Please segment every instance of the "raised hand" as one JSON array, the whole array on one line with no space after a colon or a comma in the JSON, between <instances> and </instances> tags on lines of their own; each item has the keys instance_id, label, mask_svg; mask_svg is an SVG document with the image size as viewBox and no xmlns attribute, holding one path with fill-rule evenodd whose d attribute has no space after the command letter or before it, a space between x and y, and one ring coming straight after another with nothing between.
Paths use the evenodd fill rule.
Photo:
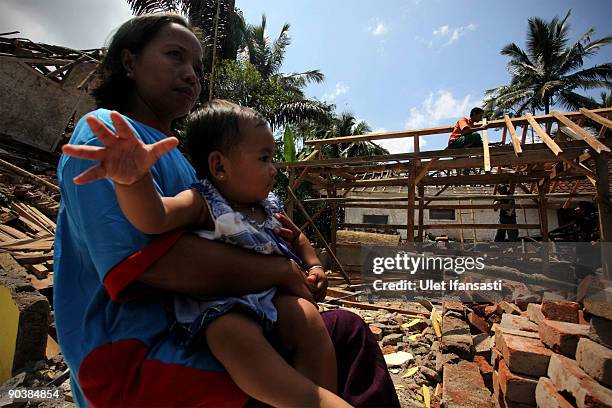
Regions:
<instances>
[{"instance_id":1,"label":"raised hand","mask_svg":"<svg viewBox=\"0 0 612 408\"><path fill-rule=\"evenodd\" d=\"M86 120L93 132L105 147L77 145L64 145L62 149L63 153L70 156L100 162L94 166L72 179L77 184L86 184L104 178L111 178L116 184L130 185L142 179L157 160L178 145L178 139L174 137L169 137L153 144L148 145L139 140L122 116L118 112L112 111L110 116L117 133L115 134L93 115L88 116Z\"/></svg>"}]
</instances>

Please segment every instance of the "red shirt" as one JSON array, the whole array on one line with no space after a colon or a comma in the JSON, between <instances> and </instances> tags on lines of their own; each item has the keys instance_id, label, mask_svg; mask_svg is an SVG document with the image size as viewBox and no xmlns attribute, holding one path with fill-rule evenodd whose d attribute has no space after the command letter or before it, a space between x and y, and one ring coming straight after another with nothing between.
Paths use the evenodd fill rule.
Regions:
<instances>
[{"instance_id":1,"label":"red shirt","mask_svg":"<svg viewBox=\"0 0 612 408\"><path fill-rule=\"evenodd\" d=\"M462 136L462 129L463 129L467 126L472 127L474 126L470 119L466 117L462 117L462 118L458 120L453 130L449 139L449 141L455 140L456 139L461 136Z\"/></svg>"}]
</instances>

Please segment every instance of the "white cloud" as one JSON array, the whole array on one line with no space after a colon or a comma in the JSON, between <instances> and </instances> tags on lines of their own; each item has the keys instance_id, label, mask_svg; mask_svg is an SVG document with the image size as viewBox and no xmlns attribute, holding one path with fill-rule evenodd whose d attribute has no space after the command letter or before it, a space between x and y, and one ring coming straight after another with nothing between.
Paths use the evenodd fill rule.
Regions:
<instances>
[{"instance_id":1,"label":"white cloud","mask_svg":"<svg viewBox=\"0 0 612 408\"><path fill-rule=\"evenodd\" d=\"M336 82L335 88L332 92L324 94L322 97L322 100L331 102L339 96L347 93L350 89L350 87L342 82L338 82L337 84Z\"/></svg>"},{"instance_id":2,"label":"white cloud","mask_svg":"<svg viewBox=\"0 0 612 408\"><path fill-rule=\"evenodd\" d=\"M433 30L434 37L436 37L447 40L444 46L449 45L455 42L467 32L470 31L474 31L478 28L476 24L471 23L465 26L455 27L454 28L447 25L443 25Z\"/></svg>"},{"instance_id":3,"label":"white cloud","mask_svg":"<svg viewBox=\"0 0 612 408\"><path fill-rule=\"evenodd\" d=\"M382 21L378 19L375 19L373 24L371 24L368 28L368 33L369 31L372 35L377 37L380 36L387 34L389 30L388 26Z\"/></svg>"},{"instance_id":4,"label":"white cloud","mask_svg":"<svg viewBox=\"0 0 612 408\"><path fill-rule=\"evenodd\" d=\"M406 129L412 130L417 129L433 127L440 125L443 120L449 124L453 123L459 118L467 115L472 108L481 104L481 100L473 98L469 94L462 98L458 99L453 96L451 92L444 90L438 90L435 94L432 91L419 107L411 107L405 125Z\"/></svg>"},{"instance_id":5,"label":"white cloud","mask_svg":"<svg viewBox=\"0 0 612 408\"><path fill-rule=\"evenodd\" d=\"M387 149L390 154L394 154L412 152L414 151L414 143L412 138L397 138L395 139L390 139L374 140L373 142ZM379 128L372 131L371 133L383 133L389 131L385 128ZM425 139L421 138L419 145L421 149L427 144Z\"/></svg>"}]
</instances>

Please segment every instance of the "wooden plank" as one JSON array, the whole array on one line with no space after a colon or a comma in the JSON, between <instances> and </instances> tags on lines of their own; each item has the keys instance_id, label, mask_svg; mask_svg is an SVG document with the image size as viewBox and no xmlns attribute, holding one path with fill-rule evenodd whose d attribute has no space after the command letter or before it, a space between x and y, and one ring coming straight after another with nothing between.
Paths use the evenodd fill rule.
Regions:
<instances>
[{"instance_id":1,"label":"wooden plank","mask_svg":"<svg viewBox=\"0 0 612 408\"><path fill-rule=\"evenodd\" d=\"M447 209L445 210L454 209L491 209L495 208L506 209L515 208L536 209L539 207L534 204L517 204L513 206L508 204L503 204L494 206L493 204L443 204L439 205L433 205L423 206L424 209ZM345 208L366 208L389 209L399 209L406 210L409 206L405 204L354 204L351 203L347 204L339 204ZM560 208L558 204L554 204L549 208Z\"/></svg>"},{"instance_id":2,"label":"wooden plank","mask_svg":"<svg viewBox=\"0 0 612 408\"><path fill-rule=\"evenodd\" d=\"M525 145L526 139L527 134L529 126L527 124L523 126L523 129L521 139L521 145Z\"/></svg>"},{"instance_id":3,"label":"wooden plank","mask_svg":"<svg viewBox=\"0 0 612 408\"><path fill-rule=\"evenodd\" d=\"M407 202L406 197L398 196L396 197L357 197L335 198L323 198L305 199L304 202L323 202L328 203L332 202L353 203L380 202ZM492 199L491 194L453 194L455 195L437 196L439 195L429 196L423 196L424 200L431 202L432 201L472 200L486 200L488 201ZM582 193L551 193L547 195L550 198L565 198L569 197L580 198L586 198L593 197L596 193L587 192ZM531 199L539 197L537 194L529 193L524 194L515 194L510 197L514 199ZM522 184L520 187L528 191ZM429 202L424 205L428 206Z\"/></svg>"},{"instance_id":4,"label":"wooden plank","mask_svg":"<svg viewBox=\"0 0 612 408\"><path fill-rule=\"evenodd\" d=\"M598 153L600 153L603 151L610 152L610 150L607 146L603 144L592 135L584 129L574 122L563 115L557 112L553 112L552 115L560 122L574 131L576 135L586 142L590 146Z\"/></svg>"},{"instance_id":5,"label":"wooden plank","mask_svg":"<svg viewBox=\"0 0 612 408\"><path fill-rule=\"evenodd\" d=\"M557 157L563 151L541 127L534 119L532 115L528 113L527 119L530 124L543 141Z\"/></svg>"},{"instance_id":6,"label":"wooden plank","mask_svg":"<svg viewBox=\"0 0 612 408\"><path fill-rule=\"evenodd\" d=\"M512 145L514 150L515 155L518 157L518 155L522 153L522 150L521 143L518 138L517 132L508 115L504 115L504 120L509 133L510 133Z\"/></svg>"},{"instance_id":7,"label":"wooden plank","mask_svg":"<svg viewBox=\"0 0 612 408\"><path fill-rule=\"evenodd\" d=\"M484 128L482 132L483 153L484 155L483 161L484 165L484 170L487 174L491 172L491 166L489 146L488 137L488 132L486 128L487 124L487 119L483 117L483 122L482 126L486 127Z\"/></svg>"},{"instance_id":8,"label":"wooden plank","mask_svg":"<svg viewBox=\"0 0 612 408\"><path fill-rule=\"evenodd\" d=\"M425 164L419 167L419 171L417 175L414 180L415 185L418 185L421 181L426 175L429 170L439 159L437 158L433 158Z\"/></svg>"},{"instance_id":9,"label":"wooden plank","mask_svg":"<svg viewBox=\"0 0 612 408\"><path fill-rule=\"evenodd\" d=\"M455 125L446 126L414 130L388 132L380 133L374 133L366 135L345 136L327 139L323 139L309 140L304 142L305 145L316 145L346 143L350 143L358 141L387 139L431 135L451 133ZM550 115L539 115L534 117L537 121L545 123L550 122L555 120L554 116ZM504 126L504 119L489 121L486 128L499 128ZM522 125L526 125L528 121L526 117L517 117L512 120L517 126ZM612 113L612 108L601 108L591 111L600 114L608 114ZM568 117L581 117L584 115L579 112L567 112L563 114Z\"/></svg>"},{"instance_id":10,"label":"wooden plank","mask_svg":"<svg viewBox=\"0 0 612 408\"><path fill-rule=\"evenodd\" d=\"M1 231L5 234L7 234L13 238L11 239L25 239L29 238L29 236L18 230L14 228L7 225L0 224L0 231Z\"/></svg>"},{"instance_id":11,"label":"wooden plank","mask_svg":"<svg viewBox=\"0 0 612 408\"><path fill-rule=\"evenodd\" d=\"M584 108L580 108L580 112L590 119L596 122L609 129L612 129L612 120L610 120L599 115L598 114Z\"/></svg>"},{"instance_id":12,"label":"wooden plank","mask_svg":"<svg viewBox=\"0 0 612 408\"><path fill-rule=\"evenodd\" d=\"M407 242L414 242L414 229L415 225L414 221L415 205L415 168L416 167L412 166L409 176L408 181L408 198L407 221Z\"/></svg>"},{"instance_id":13,"label":"wooden plank","mask_svg":"<svg viewBox=\"0 0 612 408\"><path fill-rule=\"evenodd\" d=\"M55 192L59 192L59 187L27 171L4 160L0 159L0 165L20 175L28 178L37 183L46 187Z\"/></svg>"},{"instance_id":14,"label":"wooden plank","mask_svg":"<svg viewBox=\"0 0 612 408\"><path fill-rule=\"evenodd\" d=\"M426 224L422 227L425 229L459 229L463 228L486 229L498 229L500 224L499 223L491 224L465 223L454 223L450 224ZM343 223L344 228L359 228L370 229L393 230L406 230L406 224L385 224L363 223ZM540 229L540 224L503 224L510 229Z\"/></svg>"},{"instance_id":15,"label":"wooden plank","mask_svg":"<svg viewBox=\"0 0 612 408\"><path fill-rule=\"evenodd\" d=\"M25 266L28 271L39 279L44 279L46 278L49 271L48 270L44 265L38 264L27 264Z\"/></svg>"},{"instance_id":16,"label":"wooden plank","mask_svg":"<svg viewBox=\"0 0 612 408\"><path fill-rule=\"evenodd\" d=\"M331 258L336 263L339 268L340 272L348 284L351 284L350 278L337 258L335 254L330 247L312 219L304 207L294 193L289 187L287 190L289 194L297 206L298 208L310 223L313 229L320 239L322 243L328 251Z\"/></svg>"},{"instance_id":17,"label":"wooden plank","mask_svg":"<svg viewBox=\"0 0 612 408\"><path fill-rule=\"evenodd\" d=\"M603 153L595 156L597 179L597 201L600 229L600 240L603 242L612 242L612 203L610 198L609 179L610 178L608 165L609 157L609 153ZM604 274L604 278L608 280L612 280L612 254L607 250L602 252L602 267Z\"/></svg>"},{"instance_id":18,"label":"wooden plank","mask_svg":"<svg viewBox=\"0 0 612 408\"><path fill-rule=\"evenodd\" d=\"M343 305L354 308L366 310L383 310L409 316L409 317L420 318L429 316L429 313L423 312L416 310L409 310L385 306L382 304L372 304L359 302L349 301L343 299L334 301Z\"/></svg>"}]
</instances>

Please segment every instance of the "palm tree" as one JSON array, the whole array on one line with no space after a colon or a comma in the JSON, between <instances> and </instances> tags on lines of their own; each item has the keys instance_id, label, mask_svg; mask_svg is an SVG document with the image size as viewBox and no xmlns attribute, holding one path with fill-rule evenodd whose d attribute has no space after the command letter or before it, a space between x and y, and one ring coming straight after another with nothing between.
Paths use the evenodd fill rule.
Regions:
<instances>
[{"instance_id":1,"label":"palm tree","mask_svg":"<svg viewBox=\"0 0 612 408\"><path fill-rule=\"evenodd\" d=\"M359 121L349 112L345 112L334 116L328 125L312 124L302 127L298 131L306 140L319 139L326 139L344 136L363 135L371 132L371 127L364 121ZM343 143L323 146L323 155L329 158L352 157L363 156L384 155L389 154L388 150L371 141L359 141L361 142Z\"/></svg>"},{"instance_id":2,"label":"palm tree","mask_svg":"<svg viewBox=\"0 0 612 408\"><path fill-rule=\"evenodd\" d=\"M525 51L514 43L508 44L501 50L501 54L510 57L508 68L512 76L511 83L485 91L485 109L491 110L497 117L509 112L520 115L525 111L543 110L548 115L551 106L558 104L570 110L576 110L581 107L593 108L598 106L593 99L575 92L577 88L587 89L612 88L612 61L581 70L586 58L595 54L598 50L612 41L612 35L591 41L594 31L593 27L582 35L579 40L568 46L569 17L572 11L570 9L562 20L555 16L549 23L538 17L528 19L527 47Z\"/></svg>"}]
</instances>

